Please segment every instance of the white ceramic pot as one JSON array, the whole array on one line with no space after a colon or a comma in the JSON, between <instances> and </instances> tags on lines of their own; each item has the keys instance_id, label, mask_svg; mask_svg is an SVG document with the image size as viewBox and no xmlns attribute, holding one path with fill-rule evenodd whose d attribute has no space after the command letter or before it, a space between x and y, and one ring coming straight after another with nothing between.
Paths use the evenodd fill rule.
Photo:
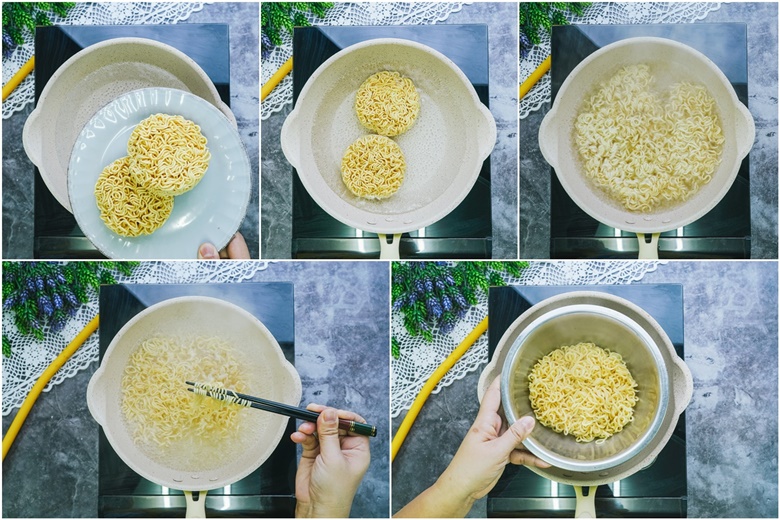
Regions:
<instances>
[{"instance_id":1,"label":"white ceramic pot","mask_svg":"<svg viewBox=\"0 0 780 520\"><path fill-rule=\"evenodd\" d=\"M580 208L593 218L609 226L639 234L640 258L657 258L657 244L658 234L690 224L707 213L726 195L738 173L742 161L752 147L755 137L755 125L749 110L738 99L733 87L720 69L706 56L693 48L675 41L656 37L639 37L625 39L603 47L585 58L567 77L559 90L554 103L542 122L538 137L542 154L555 171L565 191ZM610 197L587 178L584 174L574 138L574 123L585 100L597 90L599 84L612 76L623 67L647 62L675 81L685 80L704 85L717 102L725 139L721 163L712 176L712 180L685 202L646 213L632 212ZM653 241L648 247L644 238L644 234L653 235Z\"/></svg>"},{"instance_id":2,"label":"white ceramic pot","mask_svg":"<svg viewBox=\"0 0 780 520\"><path fill-rule=\"evenodd\" d=\"M476 181L483 163L496 143L496 126L492 114L480 101L476 92L466 76L450 59L430 47L408 40L385 38L362 42L343 49L323 63L309 79L302 90L295 107L284 123L281 134L282 149L289 162L295 167L305 188L320 207L342 223L360 230L386 235L397 235L430 225L450 213L468 194ZM367 76L383 70L395 71L412 79L421 97L421 109L417 120L408 132L394 138L405 156L407 167L404 183L396 193L387 199L373 200L356 197L347 189L341 178L340 164L347 147L359 137L371 133L360 125L354 109L356 92ZM384 255L397 255L397 239L394 251L386 251Z\"/></svg>"},{"instance_id":3,"label":"white ceramic pot","mask_svg":"<svg viewBox=\"0 0 780 520\"><path fill-rule=\"evenodd\" d=\"M261 397L295 406L299 406L302 390L300 378L295 369L285 358L279 344L264 325L250 313L234 304L210 297L189 296L166 300L145 309L125 324L112 340L98 369L90 380L87 392L87 402L91 414L102 427L113 449L132 470L148 480L172 489L184 490L188 500L188 515L204 516L205 493L200 493L200 501L192 502L191 492L220 488L244 478L261 465L270 457L283 436L288 421L287 417L249 409L243 411L252 414L264 414L263 426L247 451L237 458L226 458L224 464L214 469L199 471L188 471L173 467L164 460L156 460L136 446L126 425L121 409L121 380L131 355L143 340L156 335L188 335L217 336L231 344L245 365L249 384L261 384L269 392ZM262 378L261 383L252 379Z\"/></svg>"}]
</instances>

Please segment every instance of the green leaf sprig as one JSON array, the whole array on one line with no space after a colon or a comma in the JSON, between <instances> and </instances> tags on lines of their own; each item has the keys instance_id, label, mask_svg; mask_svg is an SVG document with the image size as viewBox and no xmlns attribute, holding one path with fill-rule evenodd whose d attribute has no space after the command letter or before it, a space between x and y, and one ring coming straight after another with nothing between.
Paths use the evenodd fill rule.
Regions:
<instances>
[{"instance_id":1,"label":"green leaf sprig","mask_svg":"<svg viewBox=\"0 0 780 520\"><path fill-rule=\"evenodd\" d=\"M520 48L521 57L525 57L532 47L539 44L543 33L549 34L553 25L568 25L567 12L580 17L591 4L590 2L521 2L519 6Z\"/></svg>"},{"instance_id":2,"label":"green leaf sprig","mask_svg":"<svg viewBox=\"0 0 780 520\"><path fill-rule=\"evenodd\" d=\"M3 2L2 6L3 26L3 52L5 56L13 50L16 46L25 44L27 35L34 34L36 26L52 26L51 15L53 14L64 18L70 10L75 6L75 2Z\"/></svg>"},{"instance_id":3,"label":"green leaf sprig","mask_svg":"<svg viewBox=\"0 0 780 520\"><path fill-rule=\"evenodd\" d=\"M263 2L261 6L261 50L263 58L267 57L273 48L282 44L282 34L287 33L292 35L294 27L307 27L311 25L306 15L307 12L319 18L324 17L327 10L334 6L332 2Z\"/></svg>"}]
</instances>

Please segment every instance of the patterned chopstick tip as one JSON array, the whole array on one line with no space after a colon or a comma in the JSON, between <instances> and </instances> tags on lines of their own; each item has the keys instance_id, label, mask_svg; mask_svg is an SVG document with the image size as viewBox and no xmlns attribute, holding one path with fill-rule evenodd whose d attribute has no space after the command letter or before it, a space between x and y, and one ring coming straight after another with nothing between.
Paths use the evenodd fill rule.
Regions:
<instances>
[{"instance_id":1,"label":"patterned chopstick tip","mask_svg":"<svg viewBox=\"0 0 780 520\"><path fill-rule=\"evenodd\" d=\"M228 389L215 387L204 383L193 383L187 382L193 386L192 390L195 394L216 398L225 402L234 404L245 407L251 407L251 403L249 400L241 398L233 391Z\"/></svg>"}]
</instances>

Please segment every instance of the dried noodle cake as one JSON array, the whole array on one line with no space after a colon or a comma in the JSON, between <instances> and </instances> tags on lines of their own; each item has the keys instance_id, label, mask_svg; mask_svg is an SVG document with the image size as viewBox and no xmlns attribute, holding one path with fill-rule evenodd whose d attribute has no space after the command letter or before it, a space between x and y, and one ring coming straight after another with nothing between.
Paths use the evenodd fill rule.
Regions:
<instances>
[{"instance_id":1,"label":"dried noodle cake","mask_svg":"<svg viewBox=\"0 0 780 520\"><path fill-rule=\"evenodd\" d=\"M414 123L418 116L420 108L420 97L411 79L402 76L397 72L383 71L372 75L363 82L356 95L355 108L360 123L369 130L380 135L389 136L397 136L407 131Z\"/></svg>"},{"instance_id":2,"label":"dried noodle cake","mask_svg":"<svg viewBox=\"0 0 780 520\"><path fill-rule=\"evenodd\" d=\"M358 139L349 146L342 159L341 165L342 179L349 190L356 196L372 199L381 199L389 197L397 191L403 182L406 168L405 158L398 144L387 137L376 135L366 135Z\"/></svg>"},{"instance_id":3,"label":"dried noodle cake","mask_svg":"<svg viewBox=\"0 0 780 520\"><path fill-rule=\"evenodd\" d=\"M127 146L128 154L131 160L130 165L131 174L138 184L157 194L171 196L181 195L195 187L205 174L208 167L211 155L207 147L207 140L202 134L198 125L184 117L157 113L150 116L139 123L130 135Z\"/></svg>"},{"instance_id":4,"label":"dried noodle cake","mask_svg":"<svg viewBox=\"0 0 780 520\"><path fill-rule=\"evenodd\" d=\"M95 185L95 196L101 219L111 231L119 235L127 237L133 237L150 234L162 226L171 214L174 202L173 197L157 195L142 187L138 186L130 174L128 157L122 157L104 168Z\"/></svg>"}]
</instances>

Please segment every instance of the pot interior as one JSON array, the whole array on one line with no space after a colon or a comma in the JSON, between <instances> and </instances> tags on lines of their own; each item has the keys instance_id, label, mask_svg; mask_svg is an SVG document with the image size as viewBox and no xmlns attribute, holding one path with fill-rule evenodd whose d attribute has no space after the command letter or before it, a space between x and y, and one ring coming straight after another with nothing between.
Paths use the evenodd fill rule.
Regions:
<instances>
[{"instance_id":1,"label":"pot interior","mask_svg":"<svg viewBox=\"0 0 780 520\"><path fill-rule=\"evenodd\" d=\"M161 459L139 447L133 439L122 412L122 377L131 355L144 340L157 336L169 337L188 336L218 337L231 345L238 360L242 364L249 394L298 406L301 393L300 380L292 367L284 359L278 344L271 334L254 316L234 305L214 298L187 297L169 300L148 308L123 327L112 342L95 377L100 384L90 384L90 392L102 391L105 395L105 413L102 425L114 450L133 470L150 480L175 489L202 490L219 488L251 473L271 455L282 437L288 418L255 409L242 409L241 432L237 444L229 446L209 446L187 457L175 456L176 461L186 459L187 467L181 467L171 460ZM88 399L96 401L95 396L88 395Z\"/></svg>"},{"instance_id":2,"label":"pot interior","mask_svg":"<svg viewBox=\"0 0 780 520\"><path fill-rule=\"evenodd\" d=\"M695 220L711 209L725 194L733 182L743 158L740 154L738 130L745 127L740 123L743 119L737 108L738 101L732 87L714 63L696 51L682 44L658 38L634 38L621 41L606 47L583 62L566 80L555 100L558 114L553 132L558 143L556 173L567 192L578 205L591 216L610 226L630 231L647 233L660 232L680 227ZM712 175L712 180L703 186L686 201L658 208L646 213L630 211L586 178L575 140L574 123L586 100L598 91L600 85L627 65L647 64L656 78L656 87L661 91L673 84L685 81L705 86L716 102L725 139L721 162Z\"/></svg>"},{"instance_id":3,"label":"pot interior","mask_svg":"<svg viewBox=\"0 0 780 520\"><path fill-rule=\"evenodd\" d=\"M397 232L415 229L442 218L467 194L476 180L483 162L493 143L486 143L495 133L467 79L454 63L428 48L411 42L383 40L356 45L323 64L310 78L296 104L299 132L294 138L299 141L298 171L305 186L317 203L337 218L357 228L377 232ZM341 176L341 160L348 147L358 138L373 133L359 123L354 107L357 90L369 76L380 71L395 71L412 80L420 96L420 113L414 125L407 132L391 138L399 145L405 158L406 170L402 187L388 199L374 200L354 196L346 187Z\"/></svg>"},{"instance_id":4,"label":"pot interior","mask_svg":"<svg viewBox=\"0 0 780 520\"><path fill-rule=\"evenodd\" d=\"M503 404L510 421L526 415L533 416L528 389L528 376L534 365L543 357L557 348L582 342L590 342L621 355L637 384L638 401L634 410L634 419L620 431L601 443L592 442L580 443L575 441L574 436L556 432L538 422L531 435L526 441L526 447L538 456L557 467L590 471L598 467L612 467L626 460L635 454L659 426L667 405L666 374L661 368L663 362L659 351L647 334L637 333L638 325L628 318L586 310L589 306L582 305L580 311L566 311L565 307L552 312L553 316L542 316L518 337L505 363L502 380L507 385L510 402Z\"/></svg>"}]
</instances>

